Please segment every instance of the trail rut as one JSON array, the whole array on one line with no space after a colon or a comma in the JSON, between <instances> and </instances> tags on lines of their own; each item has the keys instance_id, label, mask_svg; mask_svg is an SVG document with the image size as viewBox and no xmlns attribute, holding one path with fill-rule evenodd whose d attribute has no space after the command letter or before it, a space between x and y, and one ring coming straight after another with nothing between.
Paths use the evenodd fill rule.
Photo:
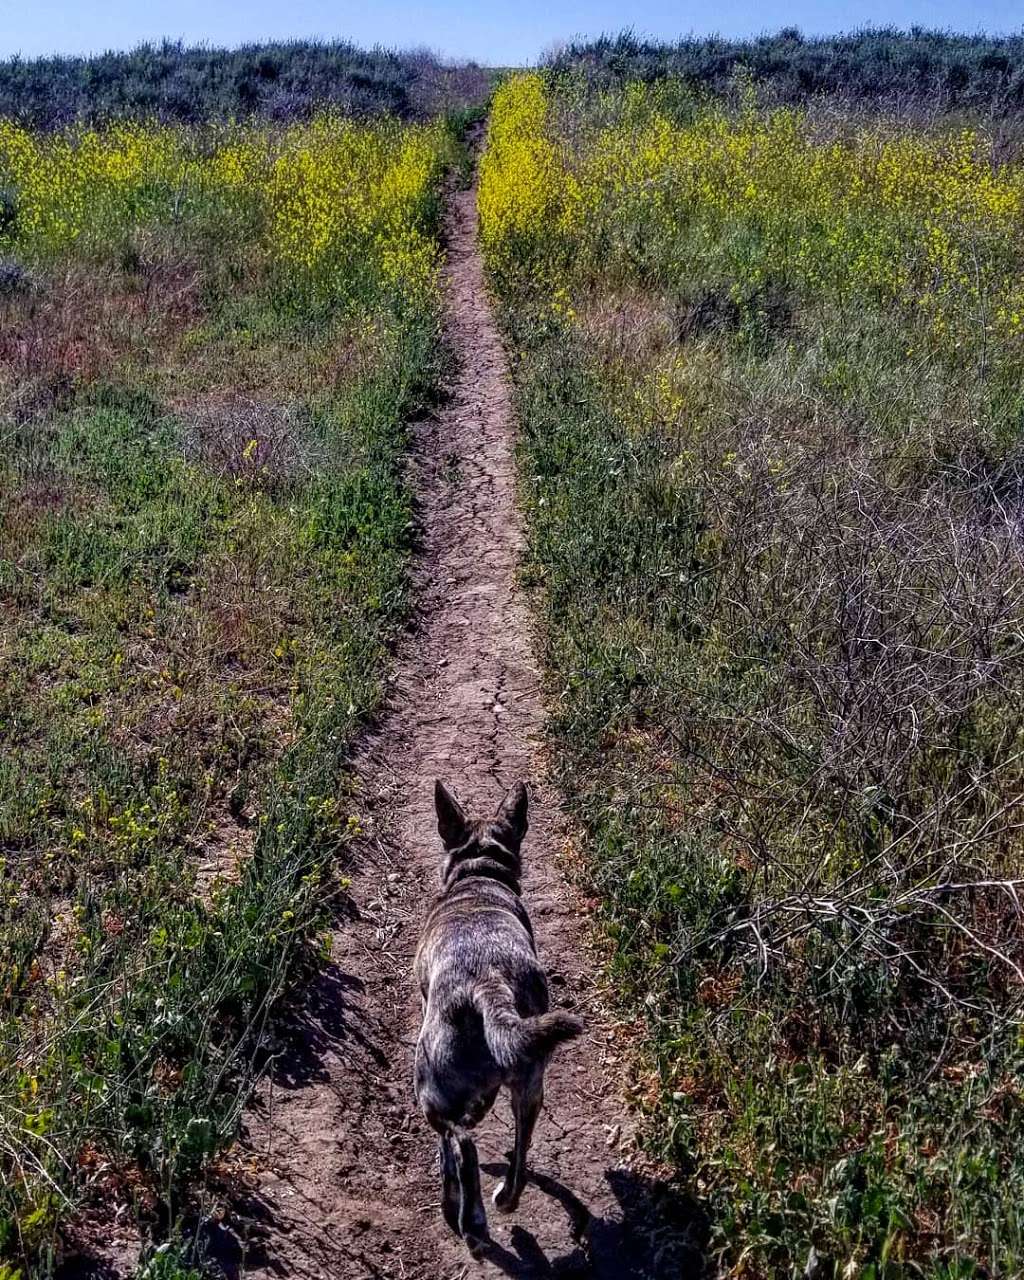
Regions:
<instances>
[{"instance_id":1,"label":"trail rut","mask_svg":"<svg viewBox=\"0 0 1024 1280\"><path fill-rule=\"evenodd\" d=\"M524 535L515 500L512 411L507 366L488 301L476 232L475 190L454 193L447 219L446 330L458 366L445 405L416 428L412 466L421 535L413 576L419 614L399 652L385 716L357 762L370 829L357 858L349 893L355 909L338 924L333 959L281 1032L281 1057L250 1115L246 1143L255 1173L233 1268L236 1275L409 1279L472 1276L676 1276L689 1273L690 1251L668 1222L666 1193L632 1166L632 1124L622 1099L622 1043L599 1009L579 905L557 867L565 825L557 795L543 775L541 744L544 711L527 610L515 577ZM410 966L423 909L436 883L440 854L432 807L433 777L448 780L473 812L488 813L515 779L529 779L532 793L524 891L556 1004L579 1011L587 1021L587 1036L556 1055L547 1077L547 1100L530 1158L532 1176L517 1213L507 1220L488 1204L492 1244L483 1263L474 1263L441 1221L435 1140L411 1102L411 1059L419 1015ZM513 1130L503 1101L478 1132L486 1197L502 1175Z\"/></svg>"}]
</instances>

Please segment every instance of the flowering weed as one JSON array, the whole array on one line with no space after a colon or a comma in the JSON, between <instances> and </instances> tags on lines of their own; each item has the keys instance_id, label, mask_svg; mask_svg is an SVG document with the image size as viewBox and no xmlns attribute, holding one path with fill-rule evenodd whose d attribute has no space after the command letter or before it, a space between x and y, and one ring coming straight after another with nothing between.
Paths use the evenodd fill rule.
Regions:
<instances>
[{"instance_id":1,"label":"flowering weed","mask_svg":"<svg viewBox=\"0 0 1024 1280\"><path fill-rule=\"evenodd\" d=\"M535 577L542 585L560 767L587 842L589 876L611 946L610 971L626 1010L642 1012L650 1032L637 1086L653 1145L691 1179L709 1211L708 1251L723 1274L771 1277L800 1274L813 1250L813 1273L824 1276L1017 1275L1024 1264L1019 1108L1022 851L1018 828L1024 663L1019 279L1024 261L1024 168L998 163L984 131L940 118L918 129L859 112L761 108L750 91L729 108L676 83L598 86L564 70L509 79L498 91L479 193L484 243L514 349Z\"/></svg>"},{"instance_id":2,"label":"flowering weed","mask_svg":"<svg viewBox=\"0 0 1024 1280\"><path fill-rule=\"evenodd\" d=\"M0 188L6 193L0 247L13 286L0 290L0 1102L0 1272L48 1275L74 1241L81 1206L136 1223L147 1274L194 1274L181 1240L153 1251L190 1213L210 1162L232 1139L266 1040L269 1015L296 964L313 953L348 845L361 828L344 763L356 726L379 701L387 644L404 608L410 508L400 469L406 418L432 394L440 370L437 220L440 182L458 147L450 125L365 124L323 114L301 125L178 128L129 123L43 135L0 121Z\"/></svg>"}]
</instances>

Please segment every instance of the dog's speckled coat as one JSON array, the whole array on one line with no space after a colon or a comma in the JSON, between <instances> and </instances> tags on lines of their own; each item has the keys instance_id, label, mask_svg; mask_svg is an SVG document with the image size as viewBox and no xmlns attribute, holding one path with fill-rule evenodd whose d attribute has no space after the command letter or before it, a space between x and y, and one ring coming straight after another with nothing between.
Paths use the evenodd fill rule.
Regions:
<instances>
[{"instance_id":1,"label":"dog's speckled coat","mask_svg":"<svg viewBox=\"0 0 1024 1280\"><path fill-rule=\"evenodd\" d=\"M520 896L521 845L527 830L528 793L522 781L510 790L492 821L470 821L456 799L439 779L435 785L435 804L445 856L441 872L441 890L427 916L413 964L425 1009L415 1054L414 1085L418 1105L440 1137L443 1214L454 1232L464 1238L472 1253L479 1255L486 1232L474 1141L464 1132L475 1127L491 1108L501 1086L509 1089L516 1128L510 1170L493 1195L496 1209L510 1214L517 1208L525 1182L527 1154L543 1100L543 1078L548 1059L559 1043L577 1037L584 1028L577 1017L550 1011L547 978L537 956L532 926Z\"/></svg>"}]
</instances>

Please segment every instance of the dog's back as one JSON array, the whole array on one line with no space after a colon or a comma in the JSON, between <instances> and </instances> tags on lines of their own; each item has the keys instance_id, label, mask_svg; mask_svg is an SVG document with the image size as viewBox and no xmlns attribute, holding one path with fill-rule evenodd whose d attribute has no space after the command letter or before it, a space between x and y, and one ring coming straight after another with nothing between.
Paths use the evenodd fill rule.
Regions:
<instances>
[{"instance_id":1,"label":"dog's back","mask_svg":"<svg viewBox=\"0 0 1024 1280\"><path fill-rule=\"evenodd\" d=\"M430 1124L442 1135L442 1162L449 1194L449 1169L445 1162L451 1136L472 1128L486 1114L503 1084L512 1092L514 1110L519 1099L531 1116L512 1181L496 1199L499 1208L511 1209L517 1202L524 1174L525 1149L540 1103L544 1065L558 1044L581 1033L582 1023L566 1013L550 1012L547 979L536 955L531 924L519 896L521 842L527 830L527 796L521 783L508 794L493 822L469 822L455 798L438 781L435 793L439 829L445 848L441 890L428 915L414 964L424 1003L424 1018L416 1049L415 1088L417 1100ZM462 1213L452 1218L446 1207L446 1218L469 1240ZM473 1145L460 1135L462 1147Z\"/></svg>"},{"instance_id":2,"label":"dog's back","mask_svg":"<svg viewBox=\"0 0 1024 1280\"><path fill-rule=\"evenodd\" d=\"M538 1059L547 1056L559 1041L579 1033L579 1023L565 1014L548 1014L549 997L546 976L536 957L529 920L514 890L489 878L474 876L443 892L431 910L417 954L416 970L424 1000L424 1020L417 1050L416 1081L418 1098L431 1123L470 1128L486 1112L497 1088L529 1070Z\"/></svg>"}]
</instances>

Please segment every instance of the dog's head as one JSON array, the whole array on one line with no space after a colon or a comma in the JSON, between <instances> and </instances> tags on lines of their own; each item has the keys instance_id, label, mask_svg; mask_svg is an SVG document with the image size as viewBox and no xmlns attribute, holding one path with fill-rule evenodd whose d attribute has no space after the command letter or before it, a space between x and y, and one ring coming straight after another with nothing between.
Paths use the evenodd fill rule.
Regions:
<instances>
[{"instance_id":1,"label":"dog's head","mask_svg":"<svg viewBox=\"0 0 1024 1280\"><path fill-rule=\"evenodd\" d=\"M454 872L471 864L480 864L481 873L486 874L485 864L492 863L517 882L521 873L520 847L528 829L528 798L525 784L519 781L509 790L492 819L471 820L467 815L459 801L443 782L435 781L435 804L439 833L446 853L441 875L442 883L448 883Z\"/></svg>"}]
</instances>

